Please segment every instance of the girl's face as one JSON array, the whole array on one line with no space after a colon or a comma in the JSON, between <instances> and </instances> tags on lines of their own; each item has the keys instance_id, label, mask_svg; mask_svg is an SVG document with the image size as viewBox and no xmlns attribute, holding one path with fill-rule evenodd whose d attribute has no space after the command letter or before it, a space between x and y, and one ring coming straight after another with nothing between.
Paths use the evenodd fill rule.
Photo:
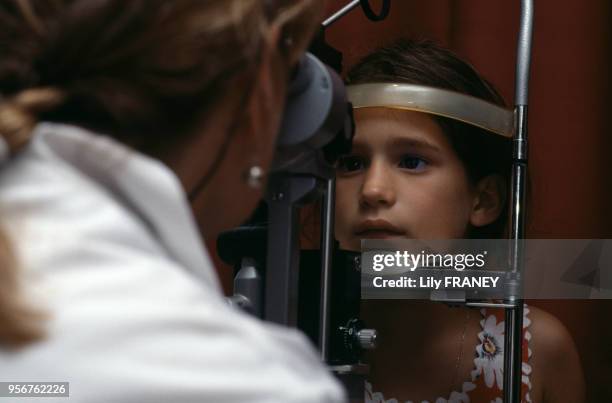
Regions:
<instances>
[{"instance_id":1,"label":"girl's face","mask_svg":"<svg viewBox=\"0 0 612 403\"><path fill-rule=\"evenodd\" d=\"M336 201L336 236L343 248L351 250L360 250L360 239L387 238L443 239L456 238L465 238L478 200L476 188L470 183L464 166L440 127L430 116L424 113L383 108L363 108L355 110L356 130L352 153L340 159L337 174Z\"/></svg>"}]
</instances>

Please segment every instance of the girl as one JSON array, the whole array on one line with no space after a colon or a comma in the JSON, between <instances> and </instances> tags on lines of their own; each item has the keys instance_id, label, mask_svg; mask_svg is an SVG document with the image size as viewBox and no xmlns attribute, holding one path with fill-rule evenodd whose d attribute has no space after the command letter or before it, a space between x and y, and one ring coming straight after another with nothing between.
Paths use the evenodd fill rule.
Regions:
<instances>
[{"instance_id":1,"label":"girl","mask_svg":"<svg viewBox=\"0 0 612 403\"><path fill-rule=\"evenodd\" d=\"M336 235L342 247L359 251L360 240L370 238L410 238L431 239L503 237L507 216L506 190L510 173L511 149L507 139L458 121L418 112L377 107L355 109L356 131L352 153L343 157L338 165L336 219ZM382 342L369 358L372 369L366 388L366 402L501 402L503 359L503 313L488 309L480 312L465 308L452 308L436 303L408 301L366 301L362 313L369 326L378 329ZM450 52L429 42L400 41L394 45L376 51L365 58L348 73L349 84L388 82L425 85L467 94L503 106L503 100L473 68ZM522 399L526 402L583 402L583 383L579 360L570 336L558 320L535 308L525 309L523 350Z\"/></svg>"}]
</instances>

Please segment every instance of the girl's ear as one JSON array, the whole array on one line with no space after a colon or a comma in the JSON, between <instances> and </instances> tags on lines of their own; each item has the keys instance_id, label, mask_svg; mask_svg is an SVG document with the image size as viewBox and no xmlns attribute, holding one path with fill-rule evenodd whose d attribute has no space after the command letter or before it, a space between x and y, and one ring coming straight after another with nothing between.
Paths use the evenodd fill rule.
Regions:
<instances>
[{"instance_id":1,"label":"girl's ear","mask_svg":"<svg viewBox=\"0 0 612 403\"><path fill-rule=\"evenodd\" d=\"M498 218L503 209L506 199L506 185L504 179L499 175L489 175L479 180L476 186L474 201L472 211L470 215L470 224L476 227L481 227L492 223Z\"/></svg>"}]
</instances>

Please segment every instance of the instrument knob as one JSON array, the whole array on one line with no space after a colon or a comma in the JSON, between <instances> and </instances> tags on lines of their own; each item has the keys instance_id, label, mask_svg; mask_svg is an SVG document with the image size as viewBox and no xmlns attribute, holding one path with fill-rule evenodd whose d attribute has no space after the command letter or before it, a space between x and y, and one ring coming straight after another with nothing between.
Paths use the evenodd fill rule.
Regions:
<instances>
[{"instance_id":1,"label":"instrument knob","mask_svg":"<svg viewBox=\"0 0 612 403\"><path fill-rule=\"evenodd\" d=\"M356 333L356 337L359 345L362 349L367 350L371 350L376 348L377 335L377 331L375 329L363 328Z\"/></svg>"}]
</instances>

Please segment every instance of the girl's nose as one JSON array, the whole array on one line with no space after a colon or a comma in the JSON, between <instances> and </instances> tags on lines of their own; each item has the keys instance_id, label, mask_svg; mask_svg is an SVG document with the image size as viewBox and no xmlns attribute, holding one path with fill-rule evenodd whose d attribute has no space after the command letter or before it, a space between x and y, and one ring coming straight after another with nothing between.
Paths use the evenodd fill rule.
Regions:
<instances>
[{"instance_id":1,"label":"girl's nose","mask_svg":"<svg viewBox=\"0 0 612 403\"><path fill-rule=\"evenodd\" d=\"M365 207L375 207L390 206L394 204L396 200L396 195L390 170L383 161L372 161L365 174L360 196L360 204Z\"/></svg>"}]
</instances>

